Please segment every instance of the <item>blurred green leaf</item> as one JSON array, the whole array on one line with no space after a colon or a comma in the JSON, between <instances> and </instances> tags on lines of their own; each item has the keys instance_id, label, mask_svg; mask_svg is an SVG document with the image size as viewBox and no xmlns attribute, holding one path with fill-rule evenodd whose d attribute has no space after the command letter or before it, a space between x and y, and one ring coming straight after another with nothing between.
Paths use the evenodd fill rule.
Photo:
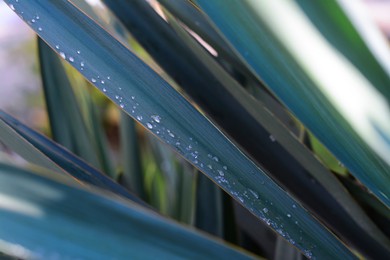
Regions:
<instances>
[{"instance_id":1,"label":"blurred green leaf","mask_svg":"<svg viewBox=\"0 0 390 260\"><path fill-rule=\"evenodd\" d=\"M103 169L96 153L96 148L90 132L87 128L81 112L80 108L69 80L57 54L41 40L38 40L39 58L44 92L53 140L57 142L84 159L97 168Z\"/></svg>"},{"instance_id":2,"label":"blurred green leaf","mask_svg":"<svg viewBox=\"0 0 390 260\"><path fill-rule=\"evenodd\" d=\"M50 46L60 45L60 49L56 50L96 86L115 102L166 143L172 146L181 154L205 173L260 218L264 220L281 235L303 251L307 256L355 258L351 252L271 180L233 145L182 97L123 46L67 1L29 1L19 2L13 6L17 13L24 12L23 17L27 21L38 14L41 22L30 25ZM79 55L71 56L79 51ZM68 58L73 57L73 62Z\"/></svg>"},{"instance_id":3,"label":"blurred green leaf","mask_svg":"<svg viewBox=\"0 0 390 260\"><path fill-rule=\"evenodd\" d=\"M222 238L224 234L224 217L222 195L222 190L214 183L204 175L200 171L197 177L196 194L196 207L195 226L198 228L216 236Z\"/></svg>"},{"instance_id":4,"label":"blurred green leaf","mask_svg":"<svg viewBox=\"0 0 390 260\"><path fill-rule=\"evenodd\" d=\"M145 206L146 204L119 185L68 151L47 138L24 125L4 112L0 110L0 141L2 142L30 162L40 166L62 174L67 173L78 181L88 183L101 188L108 190Z\"/></svg>"},{"instance_id":5,"label":"blurred green leaf","mask_svg":"<svg viewBox=\"0 0 390 260\"><path fill-rule=\"evenodd\" d=\"M120 131L120 141L122 156L123 174L121 178L121 182L124 186L129 188L131 190L141 198L146 199L146 196L143 171L141 163L139 143L137 135L136 127L136 123L133 119L123 112L121 112Z\"/></svg>"},{"instance_id":6,"label":"blurred green leaf","mask_svg":"<svg viewBox=\"0 0 390 260\"><path fill-rule=\"evenodd\" d=\"M2 225L0 232L0 251L17 258L30 259L40 258L45 259L57 258L128 259L138 258L195 259L248 259L253 257L243 252L239 252L219 242L181 226L137 205L125 200L121 200L96 189L85 189L70 184L68 179L62 178L58 174L55 179L52 174L38 174L2 164L0 164L0 221Z\"/></svg>"}]
</instances>

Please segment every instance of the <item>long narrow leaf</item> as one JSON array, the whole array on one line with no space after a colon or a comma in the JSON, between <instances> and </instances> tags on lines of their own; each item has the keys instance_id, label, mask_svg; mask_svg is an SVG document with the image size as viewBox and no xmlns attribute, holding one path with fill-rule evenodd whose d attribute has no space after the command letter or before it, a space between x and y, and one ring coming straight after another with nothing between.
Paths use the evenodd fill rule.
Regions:
<instances>
[{"instance_id":1,"label":"long narrow leaf","mask_svg":"<svg viewBox=\"0 0 390 260\"><path fill-rule=\"evenodd\" d=\"M53 137L53 140L64 146L77 155L83 158L96 168L101 168L101 164L95 151L94 141L91 137L90 133L87 128L74 92L65 71L57 54L41 40L38 40L39 58L42 78L46 103L48 109L49 119Z\"/></svg>"},{"instance_id":2,"label":"long narrow leaf","mask_svg":"<svg viewBox=\"0 0 390 260\"><path fill-rule=\"evenodd\" d=\"M139 143L136 130L136 123L133 119L123 112L121 112L120 130L121 144L122 159L123 171L122 181L123 185L131 190L141 198L145 199L146 197L143 173L141 163Z\"/></svg>"},{"instance_id":3,"label":"long narrow leaf","mask_svg":"<svg viewBox=\"0 0 390 260\"><path fill-rule=\"evenodd\" d=\"M134 204L111 196L99 190L91 190L82 189L78 186L72 186L63 178L49 178L49 174L38 174L2 164L0 164L0 220L1 224L0 235L0 250L15 258L32 259L51 259L55 258L76 259L132 259L136 258L191 259L249 259L251 256L239 252L225 245L179 225Z\"/></svg>"},{"instance_id":4,"label":"long narrow leaf","mask_svg":"<svg viewBox=\"0 0 390 260\"><path fill-rule=\"evenodd\" d=\"M260 218L265 221L282 236L299 248L308 256L354 258L353 254L327 230L319 223L247 158L208 121L171 87L116 40L67 1L62 0L50 1L23 1L15 2L6 0L18 14L20 14L45 41L76 68L97 87L144 126L166 143L172 146L180 153ZM39 23L30 23L37 14L40 18ZM56 45L60 45L60 49L55 49Z\"/></svg>"},{"instance_id":5,"label":"long narrow leaf","mask_svg":"<svg viewBox=\"0 0 390 260\"><path fill-rule=\"evenodd\" d=\"M4 112L0 110L0 141L4 143L13 150L32 163L49 169L62 174L66 173L79 181L91 184L98 187L108 190L145 206L146 204L138 198L128 192L122 187L71 153L42 135L24 125Z\"/></svg>"}]
</instances>

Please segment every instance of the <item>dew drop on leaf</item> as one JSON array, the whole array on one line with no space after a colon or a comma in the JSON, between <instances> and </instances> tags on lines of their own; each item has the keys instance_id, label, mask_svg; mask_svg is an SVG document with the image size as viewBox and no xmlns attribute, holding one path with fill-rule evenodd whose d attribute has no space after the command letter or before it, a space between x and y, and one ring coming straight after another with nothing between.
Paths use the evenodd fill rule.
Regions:
<instances>
[{"instance_id":1,"label":"dew drop on leaf","mask_svg":"<svg viewBox=\"0 0 390 260\"><path fill-rule=\"evenodd\" d=\"M155 122L160 123L161 121L161 117L157 115L152 115L151 117Z\"/></svg>"}]
</instances>

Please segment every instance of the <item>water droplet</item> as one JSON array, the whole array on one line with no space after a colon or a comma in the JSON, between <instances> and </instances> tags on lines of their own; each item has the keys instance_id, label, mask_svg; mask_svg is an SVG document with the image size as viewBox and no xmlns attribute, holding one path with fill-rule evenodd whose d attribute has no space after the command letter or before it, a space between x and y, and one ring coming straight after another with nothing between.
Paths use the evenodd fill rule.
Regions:
<instances>
[{"instance_id":1,"label":"water droplet","mask_svg":"<svg viewBox=\"0 0 390 260\"><path fill-rule=\"evenodd\" d=\"M297 208L297 207L294 203L292 206L293 208Z\"/></svg>"},{"instance_id":2,"label":"water droplet","mask_svg":"<svg viewBox=\"0 0 390 260\"><path fill-rule=\"evenodd\" d=\"M219 158L215 156L213 158L214 161L219 162Z\"/></svg>"},{"instance_id":3,"label":"water droplet","mask_svg":"<svg viewBox=\"0 0 390 260\"><path fill-rule=\"evenodd\" d=\"M175 144L176 146L180 146L181 143L180 142L176 142Z\"/></svg>"},{"instance_id":4,"label":"water droplet","mask_svg":"<svg viewBox=\"0 0 390 260\"><path fill-rule=\"evenodd\" d=\"M155 122L160 123L161 121L161 117L157 115L152 115L151 117Z\"/></svg>"},{"instance_id":5,"label":"water droplet","mask_svg":"<svg viewBox=\"0 0 390 260\"><path fill-rule=\"evenodd\" d=\"M295 224L298 225L298 221L295 221Z\"/></svg>"},{"instance_id":6,"label":"water droplet","mask_svg":"<svg viewBox=\"0 0 390 260\"><path fill-rule=\"evenodd\" d=\"M66 56L64 52L60 52L60 56L64 59L66 59Z\"/></svg>"},{"instance_id":7,"label":"water droplet","mask_svg":"<svg viewBox=\"0 0 390 260\"><path fill-rule=\"evenodd\" d=\"M34 23L37 21L34 19L32 19L31 22Z\"/></svg>"},{"instance_id":8,"label":"water droplet","mask_svg":"<svg viewBox=\"0 0 390 260\"><path fill-rule=\"evenodd\" d=\"M122 90L122 88L120 87L117 89Z\"/></svg>"},{"instance_id":9,"label":"water droplet","mask_svg":"<svg viewBox=\"0 0 390 260\"><path fill-rule=\"evenodd\" d=\"M91 80L94 84L96 81L96 79L95 78L91 78Z\"/></svg>"},{"instance_id":10,"label":"water droplet","mask_svg":"<svg viewBox=\"0 0 390 260\"><path fill-rule=\"evenodd\" d=\"M290 218L291 218L291 214L287 214L287 217Z\"/></svg>"},{"instance_id":11,"label":"water droplet","mask_svg":"<svg viewBox=\"0 0 390 260\"><path fill-rule=\"evenodd\" d=\"M271 142L275 142L276 140L274 136L272 135L269 136L269 137L271 141Z\"/></svg>"},{"instance_id":12,"label":"water droplet","mask_svg":"<svg viewBox=\"0 0 390 260\"><path fill-rule=\"evenodd\" d=\"M140 121L144 118L143 117L139 115L140 116L135 117Z\"/></svg>"},{"instance_id":13,"label":"water droplet","mask_svg":"<svg viewBox=\"0 0 390 260\"><path fill-rule=\"evenodd\" d=\"M106 88L101 89L104 91L102 92L106 92L107 91Z\"/></svg>"},{"instance_id":14,"label":"water droplet","mask_svg":"<svg viewBox=\"0 0 390 260\"><path fill-rule=\"evenodd\" d=\"M169 133L169 137L170 135L173 139L175 136L173 133Z\"/></svg>"},{"instance_id":15,"label":"water droplet","mask_svg":"<svg viewBox=\"0 0 390 260\"><path fill-rule=\"evenodd\" d=\"M206 166L210 169L213 169L212 165L209 164L209 165Z\"/></svg>"},{"instance_id":16,"label":"water droplet","mask_svg":"<svg viewBox=\"0 0 390 260\"><path fill-rule=\"evenodd\" d=\"M218 172L220 176L224 176L224 172L221 170L217 170L217 172Z\"/></svg>"},{"instance_id":17,"label":"water droplet","mask_svg":"<svg viewBox=\"0 0 390 260\"><path fill-rule=\"evenodd\" d=\"M80 66L83 67L85 66L85 63L84 62L80 62Z\"/></svg>"},{"instance_id":18,"label":"water droplet","mask_svg":"<svg viewBox=\"0 0 390 260\"><path fill-rule=\"evenodd\" d=\"M257 199L259 198L259 195L254 191L250 189L249 188L250 193Z\"/></svg>"},{"instance_id":19,"label":"water droplet","mask_svg":"<svg viewBox=\"0 0 390 260\"><path fill-rule=\"evenodd\" d=\"M117 95L115 95L115 99L119 99L119 96Z\"/></svg>"},{"instance_id":20,"label":"water droplet","mask_svg":"<svg viewBox=\"0 0 390 260\"><path fill-rule=\"evenodd\" d=\"M131 96L131 99L134 100L135 98L135 96Z\"/></svg>"},{"instance_id":21,"label":"water droplet","mask_svg":"<svg viewBox=\"0 0 390 260\"><path fill-rule=\"evenodd\" d=\"M60 48L59 45L55 45L55 48L58 49Z\"/></svg>"},{"instance_id":22,"label":"water droplet","mask_svg":"<svg viewBox=\"0 0 390 260\"><path fill-rule=\"evenodd\" d=\"M267 208L263 208L263 212L266 213L268 213L269 210Z\"/></svg>"},{"instance_id":23,"label":"water droplet","mask_svg":"<svg viewBox=\"0 0 390 260\"><path fill-rule=\"evenodd\" d=\"M38 31L42 31L42 27L40 27L39 26Z\"/></svg>"},{"instance_id":24,"label":"water droplet","mask_svg":"<svg viewBox=\"0 0 390 260\"><path fill-rule=\"evenodd\" d=\"M81 51L79 50L77 50L77 54L81 54Z\"/></svg>"},{"instance_id":25,"label":"water droplet","mask_svg":"<svg viewBox=\"0 0 390 260\"><path fill-rule=\"evenodd\" d=\"M69 61L72 62L74 62L74 58L73 57L69 57Z\"/></svg>"},{"instance_id":26,"label":"water droplet","mask_svg":"<svg viewBox=\"0 0 390 260\"><path fill-rule=\"evenodd\" d=\"M36 18L38 20L41 18L37 15Z\"/></svg>"},{"instance_id":27,"label":"water droplet","mask_svg":"<svg viewBox=\"0 0 390 260\"><path fill-rule=\"evenodd\" d=\"M11 4L9 5L12 10L15 11L15 8L13 4Z\"/></svg>"},{"instance_id":28,"label":"water droplet","mask_svg":"<svg viewBox=\"0 0 390 260\"><path fill-rule=\"evenodd\" d=\"M101 84L105 84L105 81L103 80L101 80Z\"/></svg>"},{"instance_id":29,"label":"water droplet","mask_svg":"<svg viewBox=\"0 0 390 260\"><path fill-rule=\"evenodd\" d=\"M244 203L244 199L242 197L238 196L236 197L242 202L240 203Z\"/></svg>"},{"instance_id":30,"label":"water droplet","mask_svg":"<svg viewBox=\"0 0 390 260\"><path fill-rule=\"evenodd\" d=\"M124 104L120 104L120 107L123 108L124 108Z\"/></svg>"},{"instance_id":31,"label":"water droplet","mask_svg":"<svg viewBox=\"0 0 390 260\"><path fill-rule=\"evenodd\" d=\"M223 169L226 170L228 169L227 166L223 166Z\"/></svg>"},{"instance_id":32,"label":"water droplet","mask_svg":"<svg viewBox=\"0 0 390 260\"><path fill-rule=\"evenodd\" d=\"M148 123L147 122L147 126L150 130L151 129L153 128L152 124Z\"/></svg>"}]
</instances>

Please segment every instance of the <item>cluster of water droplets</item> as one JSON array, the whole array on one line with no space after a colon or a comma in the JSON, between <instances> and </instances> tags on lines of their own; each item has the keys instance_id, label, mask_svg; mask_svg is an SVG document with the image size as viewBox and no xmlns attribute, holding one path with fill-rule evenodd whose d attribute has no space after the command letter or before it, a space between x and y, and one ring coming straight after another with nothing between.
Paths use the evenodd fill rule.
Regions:
<instances>
[{"instance_id":1,"label":"cluster of water droplets","mask_svg":"<svg viewBox=\"0 0 390 260\"><path fill-rule=\"evenodd\" d=\"M34 28L40 32L44 30L40 24L40 16L36 14L32 16L29 16L25 15L23 11L19 11L18 9L19 0L15 0L13 5L10 2L9 6L17 15L25 21L33 28Z\"/></svg>"}]
</instances>

